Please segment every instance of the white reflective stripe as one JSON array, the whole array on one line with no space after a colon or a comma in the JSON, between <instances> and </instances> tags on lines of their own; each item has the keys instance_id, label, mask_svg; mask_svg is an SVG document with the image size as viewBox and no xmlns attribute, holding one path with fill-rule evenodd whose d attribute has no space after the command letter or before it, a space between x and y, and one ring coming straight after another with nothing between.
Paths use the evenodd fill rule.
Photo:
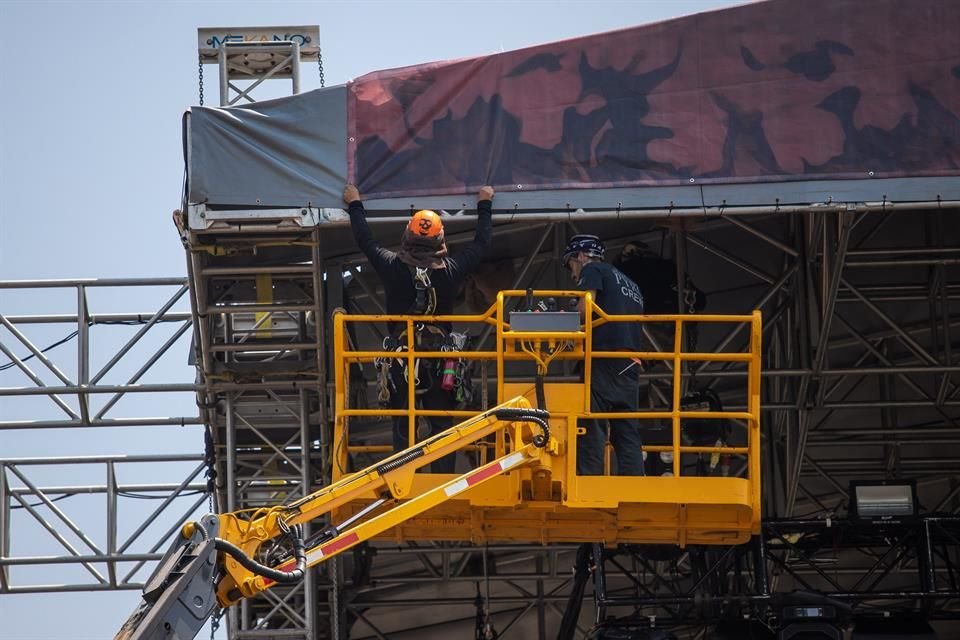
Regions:
<instances>
[{"instance_id":1,"label":"white reflective stripe","mask_svg":"<svg viewBox=\"0 0 960 640\"><path fill-rule=\"evenodd\" d=\"M446 487L444 491L447 496L452 496L465 490L469 487L466 479L461 479Z\"/></svg>"},{"instance_id":2,"label":"white reflective stripe","mask_svg":"<svg viewBox=\"0 0 960 640\"><path fill-rule=\"evenodd\" d=\"M306 556L308 565L311 565L318 561L324 557L322 550L318 546L317 548L308 552Z\"/></svg>"},{"instance_id":3,"label":"white reflective stripe","mask_svg":"<svg viewBox=\"0 0 960 640\"><path fill-rule=\"evenodd\" d=\"M501 467L504 471L509 469L524 461L524 456L522 452L517 452L505 458L501 463Z\"/></svg>"},{"instance_id":4,"label":"white reflective stripe","mask_svg":"<svg viewBox=\"0 0 960 640\"><path fill-rule=\"evenodd\" d=\"M492 468L499 467L498 472L505 471L523 462L525 458L522 452L517 452L508 456ZM455 482L444 489L445 493L448 497L452 496L465 490L469 487L468 479L474 477L479 472L475 472L466 478L462 479Z\"/></svg>"}]
</instances>

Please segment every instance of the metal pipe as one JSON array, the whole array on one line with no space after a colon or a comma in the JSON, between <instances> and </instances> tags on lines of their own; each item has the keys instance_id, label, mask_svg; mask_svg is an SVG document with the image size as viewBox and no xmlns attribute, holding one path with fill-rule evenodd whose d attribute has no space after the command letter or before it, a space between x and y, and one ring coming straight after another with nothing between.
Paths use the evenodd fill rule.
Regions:
<instances>
[{"instance_id":1,"label":"metal pipe","mask_svg":"<svg viewBox=\"0 0 960 640\"><path fill-rule=\"evenodd\" d=\"M35 496L55 515L81 540L95 553L102 553L99 547L52 501L23 474L19 472L16 466L8 466L9 470L13 474L25 485L33 492L30 494ZM19 496L15 496L21 501L21 504L25 504ZM30 508L31 513L36 513Z\"/></svg>"},{"instance_id":2,"label":"metal pipe","mask_svg":"<svg viewBox=\"0 0 960 640\"><path fill-rule=\"evenodd\" d=\"M38 314L36 315L9 315L5 317L12 325L23 324L74 324L78 322L78 316L74 314ZM92 325L105 324L129 324L146 322L151 314L145 313L105 313L103 314L88 314L89 321ZM171 312L158 319L158 323L177 322L191 319L192 315L188 312Z\"/></svg>"},{"instance_id":3,"label":"metal pipe","mask_svg":"<svg viewBox=\"0 0 960 640\"><path fill-rule=\"evenodd\" d=\"M4 566L30 566L59 564L107 563L118 560L119 556L109 554L99 554L56 556L37 556L5 557L0 564ZM122 561L142 561L146 562L158 560L164 556L160 553L130 553L122 555ZM124 583L120 582L113 586L118 588Z\"/></svg>"},{"instance_id":4,"label":"metal pipe","mask_svg":"<svg viewBox=\"0 0 960 640\"><path fill-rule=\"evenodd\" d=\"M203 419L197 415L192 417L104 419L99 421L80 422L79 417L72 421L57 421L53 420L43 421L10 421L0 422L0 430L25 429L45 429L82 427L87 428L110 427L159 426L171 426L200 425L204 424Z\"/></svg>"},{"instance_id":5,"label":"metal pipe","mask_svg":"<svg viewBox=\"0 0 960 640\"><path fill-rule=\"evenodd\" d=\"M954 428L931 428L913 427L905 425L900 427L892 427L882 432L886 435L909 434L920 437L926 436L951 435L956 435L958 431ZM876 436L879 432L879 427L875 428L862 428L820 429L817 433L824 434L829 434L829 437L844 437L865 435L870 436Z\"/></svg>"},{"instance_id":6,"label":"metal pipe","mask_svg":"<svg viewBox=\"0 0 960 640\"><path fill-rule=\"evenodd\" d=\"M54 538L66 549L73 555L80 555L79 551L54 527L47 522L22 496L14 496L22 508L26 511ZM85 568L102 584L107 584L107 580L89 563L82 563ZM100 554L102 552L94 546L91 546L94 553ZM16 472L12 467L11 471ZM19 478L23 481L22 477Z\"/></svg>"},{"instance_id":7,"label":"metal pipe","mask_svg":"<svg viewBox=\"0 0 960 640\"><path fill-rule=\"evenodd\" d=\"M273 266L269 265L244 267L240 266L228 267L205 267L201 269L200 275L206 277L237 277L263 275L280 276L287 275L291 276L302 275L311 275L314 270L313 265L306 264L302 265L277 265Z\"/></svg>"},{"instance_id":8,"label":"metal pipe","mask_svg":"<svg viewBox=\"0 0 960 640\"><path fill-rule=\"evenodd\" d=\"M40 388L44 388L46 386L40 378L17 356L0 341L0 350L29 378ZM50 396L54 403L72 418L79 421L82 418L75 411L60 398L55 394ZM0 422L0 427L4 424Z\"/></svg>"},{"instance_id":9,"label":"metal pipe","mask_svg":"<svg viewBox=\"0 0 960 640\"><path fill-rule=\"evenodd\" d=\"M836 204L828 203L786 206L773 205L726 207L658 208L642 209L613 209L590 211L579 209L568 211L518 211L508 214L493 214L494 222L535 221L567 222L572 224L603 220L656 219L686 217L718 220L728 216L777 214L874 212L879 211L916 211L960 208L960 200L957 201L885 203L856 203ZM371 224L409 222L409 216L375 216L367 217ZM330 220L321 224L336 226L348 226L349 220ZM368 211L376 211L376 200L366 202Z\"/></svg>"},{"instance_id":10,"label":"metal pipe","mask_svg":"<svg viewBox=\"0 0 960 640\"><path fill-rule=\"evenodd\" d=\"M219 85L220 89L220 107L225 107L230 105L229 94L229 87L228 76L229 72L227 52L225 46L222 46L218 52Z\"/></svg>"},{"instance_id":11,"label":"metal pipe","mask_svg":"<svg viewBox=\"0 0 960 640\"><path fill-rule=\"evenodd\" d=\"M951 599L960 596L960 592L927 592L923 591L875 592L863 591L865 592L827 592L822 595L834 599L859 601L886 600L906 600ZM627 597L612 597L607 600L608 606L646 606L672 604L700 604L705 596L699 594L690 596L658 596L645 598ZM776 596L725 594L716 598L718 601L747 603L756 602L766 602L776 599ZM496 601L506 601L500 598L495 598Z\"/></svg>"},{"instance_id":12,"label":"metal pipe","mask_svg":"<svg viewBox=\"0 0 960 640\"><path fill-rule=\"evenodd\" d=\"M117 497L118 492L114 462L108 462L106 466L106 484L107 502L106 506L107 530L107 554L113 560L107 564L108 582L113 586L117 586L117 579L115 555L117 551L117 534L118 530Z\"/></svg>"},{"instance_id":13,"label":"metal pipe","mask_svg":"<svg viewBox=\"0 0 960 640\"><path fill-rule=\"evenodd\" d=\"M51 288L98 287L125 287L148 286L183 286L188 281L184 278L179 277L175 278L104 278L70 279L18 280L0 280L0 289L28 289Z\"/></svg>"},{"instance_id":14,"label":"metal pipe","mask_svg":"<svg viewBox=\"0 0 960 640\"><path fill-rule=\"evenodd\" d=\"M78 385L51 387L14 387L0 388L0 396L28 396L43 395L54 396L60 394L98 394L115 393L120 394L142 392L193 392L204 388L203 384L182 383L144 384L140 385L128 383L123 385L97 385L85 387ZM92 422L98 421L101 416L97 416Z\"/></svg>"},{"instance_id":15,"label":"metal pipe","mask_svg":"<svg viewBox=\"0 0 960 640\"><path fill-rule=\"evenodd\" d=\"M883 468L878 467L878 460L846 458L818 460L815 465L828 470L837 470L872 469L883 473ZM956 467L956 456L944 456L942 457L921 457L902 460L901 464L907 467L921 468L942 465L947 469ZM811 462L808 457L807 462Z\"/></svg>"},{"instance_id":16,"label":"metal pipe","mask_svg":"<svg viewBox=\"0 0 960 640\"><path fill-rule=\"evenodd\" d=\"M192 321L188 320L167 340L135 374L129 378L125 385L134 385L156 362L161 357L169 350L192 325ZM118 401L123 397L124 392L119 392L106 403L94 417L95 421L101 419L114 405Z\"/></svg>"},{"instance_id":17,"label":"metal pipe","mask_svg":"<svg viewBox=\"0 0 960 640\"><path fill-rule=\"evenodd\" d=\"M766 304L787 282L797 270L799 264L795 261L768 290L764 294L753 306L754 309L762 309ZM720 352L724 350L742 330L750 325L745 323L741 323L731 329L729 333L721 340L714 350ZM693 372L697 375L703 372L710 363L704 362Z\"/></svg>"},{"instance_id":18,"label":"metal pipe","mask_svg":"<svg viewBox=\"0 0 960 640\"><path fill-rule=\"evenodd\" d=\"M0 323L30 351L32 355L38 359L42 363L63 382L68 385L73 385L72 381L51 361L48 359L41 349L39 349L6 318L0 313Z\"/></svg>"},{"instance_id":19,"label":"metal pipe","mask_svg":"<svg viewBox=\"0 0 960 640\"><path fill-rule=\"evenodd\" d=\"M821 315L821 327L818 344L815 349L815 355L812 367L815 375L821 370L827 350L827 344L829 339L832 320L834 314L835 302L839 287L845 262L846 251L849 243L850 218L840 213L840 229L837 242L836 254L833 258L833 270L830 274L829 286L823 299L823 311Z\"/></svg>"},{"instance_id":20,"label":"metal pipe","mask_svg":"<svg viewBox=\"0 0 960 640\"><path fill-rule=\"evenodd\" d=\"M255 343L229 344L215 344L210 346L209 350L214 353L221 352L226 353L249 352L266 352L277 351L286 352L298 350L314 350L316 345L309 342L259 342Z\"/></svg>"},{"instance_id":21,"label":"metal pipe","mask_svg":"<svg viewBox=\"0 0 960 640\"><path fill-rule=\"evenodd\" d=\"M937 255L947 253L956 253L960 254L960 248L938 247L926 247L922 248L888 248L860 249L849 251L848 255L854 257L871 256L910 255Z\"/></svg>"},{"instance_id":22,"label":"metal pipe","mask_svg":"<svg viewBox=\"0 0 960 640\"><path fill-rule=\"evenodd\" d=\"M914 440L899 438L895 438L871 440L858 439L850 440L808 439L808 446L812 446L826 448L840 448L849 447L852 445L859 447L864 446L886 446L891 445L906 446L915 445L919 446L938 445L960 444L960 437L948 439L933 439L921 438Z\"/></svg>"},{"instance_id":23,"label":"metal pipe","mask_svg":"<svg viewBox=\"0 0 960 640\"><path fill-rule=\"evenodd\" d=\"M732 224L742 229L793 257L799 257L799 252L785 244L762 232L733 216L724 216L724 219L727 223Z\"/></svg>"},{"instance_id":24,"label":"metal pipe","mask_svg":"<svg viewBox=\"0 0 960 640\"><path fill-rule=\"evenodd\" d=\"M7 464L0 460L0 557L5 558L10 558L11 524L11 516L10 512L11 502L11 498L8 491L7 472ZM4 593L9 591L10 585L9 572L6 565L0 565L0 593Z\"/></svg>"},{"instance_id":25,"label":"metal pipe","mask_svg":"<svg viewBox=\"0 0 960 640\"><path fill-rule=\"evenodd\" d=\"M199 461L203 459L203 455L191 454L142 454L140 455L112 455L90 456L66 456L10 458L0 460L0 463L21 466L46 465L82 464L99 464L111 462L140 463Z\"/></svg>"},{"instance_id":26,"label":"metal pipe","mask_svg":"<svg viewBox=\"0 0 960 640\"><path fill-rule=\"evenodd\" d=\"M775 280L773 277L765 273L758 268L732 255L693 235L688 233L687 238L691 243L715 255L746 272L769 284L773 284ZM678 287L678 296L682 296L682 287Z\"/></svg>"},{"instance_id":27,"label":"metal pipe","mask_svg":"<svg viewBox=\"0 0 960 640\"><path fill-rule=\"evenodd\" d=\"M311 472L312 468L310 461L311 444L312 440L310 432L309 412L309 400L306 390L300 390L300 449L301 453L300 470L300 479L303 495L309 494L314 480ZM308 537L310 533L309 523L305 523L304 535ZM324 403L324 398L320 397L320 402ZM325 421L322 423L325 428Z\"/></svg>"},{"instance_id":28,"label":"metal pipe","mask_svg":"<svg viewBox=\"0 0 960 640\"><path fill-rule=\"evenodd\" d=\"M82 486L64 485L41 486L39 490L48 495L64 496L109 494L111 489L110 485L86 485ZM165 493L181 487L181 485L154 483L152 484L116 484L112 489L118 493ZM8 495L21 495L28 496L33 495L33 491L23 487L12 487L8 489ZM205 483L188 484L183 488L190 491L204 491L206 487ZM112 465L116 463L111 461L106 464ZM7 461L0 461L5 465Z\"/></svg>"},{"instance_id":29,"label":"metal pipe","mask_svg":"<svg viewBox=\"0 0 960 640\"><path fill-rule=\"evenodd\" d=\"M166 508L170 504L183 493L192 480L205 470L205 465L201 463L193 472L156 507L150 515L145 518L143 523L130 535L124 543L119 546L119 550L122 554L145 531Z\"/></svg>"},{"instance_id":30,"label":"metal pipe","mask_svg":"<svg viewBox=\"0 0 960 640\"><path fill-rule=\"evenodd\" d=\"M57 593L95 592L123 590L142 590L144 583L120 583L116 587L105 582L101 584L66 584L11 586L5 593L16 594Z\"/></svg>"},{"instance_id":31,"label":"metal pipe","mask_svg":"<svg viewBox=\"0 0 960 640\"><path fill-rule=\"evenodd\" d=\"M852 285L841 276L840 281L843 286L853 294L868 308L872 311L903 339L906 344L917 356L931 364L936 365L940 363L932 356L895 322L861 293Z\"/></svg>"},{"instance_id":32,"label":"metal pipe","mask_svg":"<svg viewBox=\"0 0 960 640\"><path fill-rule=\"evenodd\" d=\"M869 353L873 354L883 364L887 366L895 366L888 356L863 337L851 324L838 314L837 318L854 338L859 340ZM943 411L944 402L939 402L907 376L900 372L894 369L898 376L905 384L922 397L930 401L935 403L936 411L948 422L953 423L953 419ZM881 395L881 404L888 400Z\"/></svg>"},{"instance_id":33,"label":"metal pipe","mask_svg":"<svg viewBox=\"0 0 960 640\"><path fill-rule=\"evenodd\" d=\"M236 507L236 419L234 403L236 395L228 392L225 398L226 441L225 445L226 451L226 512L234 512Z\"/></svg>"},{"instance_id":34,"label":"metal pipe","mask_svg":"<svg viewBox=\"0 0 960 640\"><path fill-rule=\"evenodd\" d=\"M136 345L139 341L158 321L188 290L185 284L163 305L111 359L91 380L81 380L81 384L95 384L131 349ZM82 314L77 314L86 318L85 309Z\"/></svg>"},{"instance_id":35,"label":"metal pipe","mask_svg":"<svg viewBox=\"0 0 960 640\"><path fill-rule=\"evenodd\" d=\"M168 541L175 532L181 529L182 525L186 522L187 517L194 513L206 499L206 495L201 495L195 502L184 511L182 516L177 520L164 532L158 537L158 541L149 549L149 553L154 553L162 546L166 545ZM143 561L139 561L131 568L122 581L127 583L140 569L144 563Z\"/></svg>"},{"instance_id":36,"label":"metal pipe","mask_svg":"<svg viewBox=\"0 0 960 640\"><path fill-rule=\"evenodd\" d=\"M847 267L855 268L895 267L896 268L916 266L935 266L933 265L946 266L960 264L960 258L930 258L928 259L912 259L890 260L864 260L848 261Z\"/></svg>"},{"instance_id":37,"label":"metal pipe","mask_svg":"<svg viewBox=\"0 0 960 640\"><path fill-rule=\"evenodd\" d=\"M289 304L280 303L276 304L245 304L215 305L204 308L207 314L222 314L226 315L233 314L267 313L286 312L304 312L312 310L312 305L306 304Z\"/></svg>"},{"instance_id":38,"label":"metal pipe","mask_svg":"<svg viewBox=\"0 0 960 640\"><path fill-rule=\"evenodd\" d=\"M205 281L197 275L200 269L200 254L195 252L187 252L187 263L188 285L190 292L190 303L192 315L194 319L194 347L198 352L199 373L202 380L206 381L206 376L214 372L212 357L209 351L209 329L211 321L206 311L207 306ZM208 401L203 403L207 405L212 404Z\"/></svg>"}]
</instances>

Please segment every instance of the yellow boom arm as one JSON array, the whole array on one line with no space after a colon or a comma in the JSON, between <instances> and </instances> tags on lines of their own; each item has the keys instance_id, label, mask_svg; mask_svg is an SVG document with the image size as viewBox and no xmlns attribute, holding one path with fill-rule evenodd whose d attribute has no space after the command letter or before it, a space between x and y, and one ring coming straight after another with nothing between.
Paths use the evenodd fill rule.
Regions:
<instances>
[{"instance_id":1,"label":"yellow boom arm","mask_svg":"<svg viewBox=\"0 0 960 640\"><path fill-rule=\"evenodd\" d=\"M229 545L252 559L264 543L287 535L296 525L316 519L349 502L367 497L374 498L370 505L347 522L327 527L321 534L321 540L303 552L299 570L322 562L462 493L470 488L511 470L557 453L558 442L549 435L545 412L531 408L526 398L518 397L478 415L410 448L315 492L289 505L273 508L252 520L242 520L237 513L220 514L218 549L228 551L219 555L225 577L217 585L217 599L224 608L243 598L249 598L270 587L283 577L252 569ZM409 500L414 474L417 469L480 439L508 428L512 452ZM292 575L298 569L298 558L290 558L272 570ZM185 537L193 534L193 524L184 528Z\"/></svg>"}]
</instances>

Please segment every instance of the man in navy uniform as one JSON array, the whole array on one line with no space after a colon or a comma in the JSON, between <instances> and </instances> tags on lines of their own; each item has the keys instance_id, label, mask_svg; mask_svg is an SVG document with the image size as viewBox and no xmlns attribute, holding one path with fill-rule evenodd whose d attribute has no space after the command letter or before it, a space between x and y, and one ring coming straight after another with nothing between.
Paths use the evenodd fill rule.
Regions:
<instances>
[{"instance_id":1,"label":"man in navy uniform","mask_svg":"<svg viewBox=\"0 0 960 640\"><path fill-rule=\"evenodd\" d=\"M638 315L644 312L643 297L637 284L619 270L604 261L605 247L596 235L578 234L569 239L562 260L580 290L590 291L596 304L609 315ZM591 412L638 412L639 367L629 358L594 358L591 365ZM617 458L616 475L644 475L641 430L637 419L617 419L610 421L610 438ZM577 475L599 475L603 474L604 452L607 437L606 420L589 420L586 425L586 433L577 439ZM593 329L593 351L641 351L641 329L639 323L609 322Z\"/></svg>"}]
</instances>

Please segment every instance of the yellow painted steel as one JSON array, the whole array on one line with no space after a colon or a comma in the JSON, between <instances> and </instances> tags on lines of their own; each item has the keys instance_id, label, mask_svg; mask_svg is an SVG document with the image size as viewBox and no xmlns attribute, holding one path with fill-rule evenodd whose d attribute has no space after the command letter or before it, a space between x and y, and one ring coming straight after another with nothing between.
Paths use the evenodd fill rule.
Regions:
<instances>
[{"instance_id":1,"label":"yellow painted steel","mask_svg":"<svg viewBox=\"0 0 960 640\"><path fill-rule=\"evenodd\" d=\"M548 290L534 292L535 297L581 298L586 311L579 331L553 332L514 331L510 328L506 302L526 296L526 291L500 291L494 304L483 314L427 317L335 314L334 319L335 416L333 480L349 477L349 454L389 451L389 447L350 445L349 419L364 416L408 416L409 442L414 443L418 417L444 415L462 417L473 414L463 411L432 411L415 408L414 385L408 385L408 411L348 407L347 368L352 363L399 357L396 352L352 350L346 338L347 324L406 323L407 350L402 356L412 370L417 359L449 357L449 352L417 351L412 335L415 322L450 322L477 330L489 325L496 329L494 350L457 353L458 357L494 364L498 402L517 395L536 403L533 383L508 380L506 373L507 364L526 360L546 369L552 361L582 361L583 383L546 383L545 390L551 433L557 444L556 454L497 478L393 526L378 537L396 540L506 541L535 543L596 541L604 543L737 544L759 531L761 512L760 451L760 393L761 315L758 310L748 315L608 315L594 303L589 292ZM576 430L583 419L626 418L671 421L672 445L644 447L648 453L673 452L673 477L576 476ZM673 388L670 410L623 413L592 413L590 405L590 364L594 358L629 358L664 361L671 367ZM747 410L718 412L681 410L682 364L695 362L740 364L744 372ZM593 329L609 322L635 322L672 327L674 335L671 351L593 351ZM749 334L747 351L707 353L682 351L683 331L694 323L741 325ZM706 447L684 446L681 441L681 422L692 419L734 419L747 424L746 446ZM745 477L697 477L681 475L681 454L726 454L745 459ZM503 430L493 432L493 441L470 447L483 462L510 454L511 444ZM455 476L419 472L411 477L410 496L421 496L438 488ZM361 511L370 499L346 500L332 511L335 522Z\"/></svg>"},{"instance_id":2,"label":"yellow painted steel","mask_svg":"<svg viewBox=\"0 0 960 640\"><path fill-rule=\"evenodd\" d=\"M501 410L529 410L530 404L524 397L517 397L457 425L426 441L357 472L340 477L337 481L290 504L247 512L219 514L219 537L237 547L253 559L266 542L282 537L287 528L320 518L347 505L369 505L379 499L384 501L365 518L345 527L334 514L335 529L319 543L306 550L306 567L313 566L464 494L470 494L491 485L504 495L515 494L519 477L504 475L509 471L536 464L536 469L549 468L551 459L559 453L558 439L544 435L542 443L534 440L535 430L519 416L514 420L500 415ZM448 476L426 488L418 486L416 470L477 440L509 429L511 452L461 476ZM268 589L275 583L243 566L231 555L222 552L219 556L224 576L215 586L220 606L226 607ZM192 536L197 526L191 523L183 528L181 534L186 538ZM294 567L294 560L289 560L275 568L289 573Z\"/></svg>"}]
</instances>

